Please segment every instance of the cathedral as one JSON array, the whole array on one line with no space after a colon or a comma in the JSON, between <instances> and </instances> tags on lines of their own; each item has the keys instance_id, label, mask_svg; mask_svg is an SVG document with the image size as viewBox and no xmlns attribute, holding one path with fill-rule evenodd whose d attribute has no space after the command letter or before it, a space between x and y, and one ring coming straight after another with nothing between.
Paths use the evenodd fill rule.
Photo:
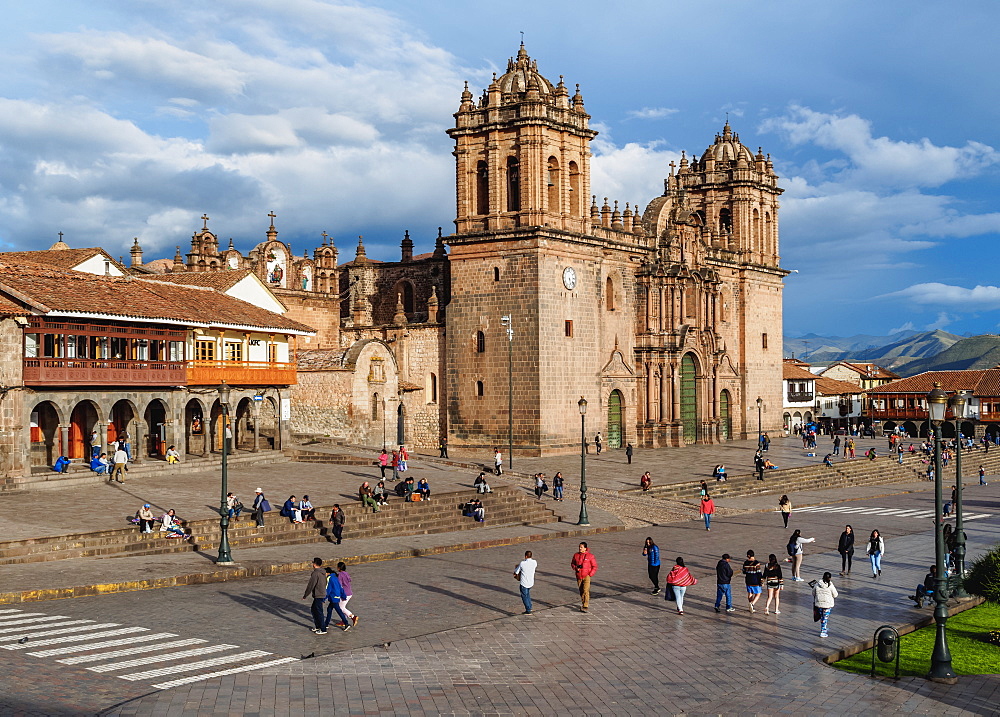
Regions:
<instances>
[{"instance_id":1,"label":"cathedral","mask_svg":"<svg viewBox=\"0 0 1000 717\"><path fill-rule=\"evenodd\" d=\"M607 446L678 446L747 437L781 426L782 270L778 252L778 184L770 157L745 147L727 122L704 152L671 163L662 194L641 207L592 195L590 170L592 130L580 90L543 77L523 46L478 98L465 85L451 130L456 166L456 213L453 233L438 232L432 252L416 255L408 231L401 240L399 262L369 260L360 236L352 260L340 263L333 239L324 233L318 247L298 257L278 237L273 211L264 240L245 257L230 244L222 250L205 216L187 254L140 270L173 273L252 271L287 309L287 316L317 330L297 351L299 382L292 392L292 429L374 446L400 443L433 448L445 436L451 446L485 450L512 440L516 452L532 455L578 451L580 443L580 398L587 400L587 435L601 431Z\"/></svg>"}]
</instances>

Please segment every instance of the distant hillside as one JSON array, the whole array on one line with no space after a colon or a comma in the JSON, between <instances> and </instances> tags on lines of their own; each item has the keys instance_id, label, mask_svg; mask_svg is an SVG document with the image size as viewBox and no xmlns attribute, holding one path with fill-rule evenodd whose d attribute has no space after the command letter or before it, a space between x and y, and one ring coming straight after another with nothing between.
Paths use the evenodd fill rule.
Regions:
<instances>
[{"instance_id":1,"label":"distant hillside","mask_svg":"<svg viewBox=\"0 0 1000 717\"><path fill-rule=\"evenodd\" d=\"M823 337L812 335L786 340L785 345L786 356L790 356L792 347L796 347L794 356L815 365L830 364L843 359L876 363L894 370L899 366L920 359L930 358L960 341L962 337L939 330L926 332L907 331L885 336L858 335L850 337Z\"/></svg>"},{"instance_id":2,"label":"distant hillside","mask_svg":"<svg viewBox=\"0 0 1000 717\"><path fill-rule=\"evenodd\" d=\"M927 371L980 369L991 368L1000 364L1000 335L988 334L962 339L936 355L911 361L893 369L902 376L910 376Z\"/></svg>"}]
</instances>

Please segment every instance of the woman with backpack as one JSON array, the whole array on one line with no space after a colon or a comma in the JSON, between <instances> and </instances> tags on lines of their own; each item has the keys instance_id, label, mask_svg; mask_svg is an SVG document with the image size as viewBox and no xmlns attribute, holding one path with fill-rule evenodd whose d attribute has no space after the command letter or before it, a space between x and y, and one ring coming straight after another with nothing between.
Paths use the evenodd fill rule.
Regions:
<instances>
[{"instance_id":1,"label":"woman with backpack","mask_svg":"<svg viewBox=\"0 0 1000 717\"><path fill-rule=\"evenodd\" d=\"M854 546L855 538L852 526L848 524L840 536L838 544L838 551L842 558L842 569L840 573L841 576L850 575L851 566L854 553Z\"/></svg>"},{"instance_id":2,"label":"woman with backpack","mask_svg":"<svg viewBox=\"0 0 1000 717\"><path fill-rule=\"evenodd\" d=\"M820 622L820 638L828 638L828 622L830 614L835 604L835 599L839 595L832 581L831 573L825 572L821 581L811 582L813 589L814 620Z\"/></svg>"},{"instance_id":3,"label":"woman with backpack","mask_svg":"<svg viewBox=\"0 0 1000 717\"><path fill-rule=\"evenodd\" d=\"M873 579L877 579L881 574L881 559L884 553L884 541L877 529L871 532L866 552L870 559L873 573Z\"/></svg>"},{"instance_id":4,"label":"woman with backpack","mask_svg":"<svg viewBox=\"0 0 1000 717\"><path fill-rule=\"evenodd\" d=\"M802 581L800 574L801 565L804 553L802 547L805 543L814 542L816 538L802 538L800 529L796 529L790 538L786 548L792 564L792 581Z\"/></svg>"},{"instance_id":5,"label":"woman with backpack","mask_svg":"<svg viewBox=\"0 0 1000 717\"><path fill-rule=\"evenodd\" d=\"M686 589L690 586L697 584L697 580L693 577L685 565L683 558L678 556L673 567L666 578L666 583L672 588L677 608L677 615L684 615L683 602Z\"/></svg>"}]
</instances>

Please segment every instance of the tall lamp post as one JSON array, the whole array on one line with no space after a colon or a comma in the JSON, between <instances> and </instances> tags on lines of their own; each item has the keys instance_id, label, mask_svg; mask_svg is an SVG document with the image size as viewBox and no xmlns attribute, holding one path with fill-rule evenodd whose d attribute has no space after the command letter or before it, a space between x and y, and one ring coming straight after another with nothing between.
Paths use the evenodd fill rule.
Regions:
<instances>
[{"instance_id":1,"label":"tall lamp post","mask_svg":"<svg viewBox=\"0 0 1000 717\"><path fill-rule=\"evenodd\" d=\"M229 518L229 513L227 501L228 489L228 464L229 442L229 429L228 422L231 387L223 380L218 389L220 405L222 410L222 450L220 515L220 528L221 534L216 565L230 565L234 564L231 554L228 536Z\"/></svg>"},{"instance_id":2,"label":"tall lamp post","mask_svg":"<svg viewBox=\"0 0 1000 717\"><path fill-rule=\"evenodd\" d=\"M966 549L963 516L963 482L961 464L962 449L961 434L961 427L963 420L969 416L976 400L971 393L961 392L951 398L949 402L955 419L956 451L955 455L956 473L956 488L955 513L956 517L955 532L955 577L953 595L962 598L969 597L964 588L964 568Z\"/></svg>"},{"instance_id":3,"label":"tall lamp post","mask_svg":"<svg viewBox=\"0 0 1000 717\"><path fill-rule=\"evenodd\" d=\"M936 381L933 388L926 396L929 418L934 434L935 508L935 542L936 576L934 591L936 633L931 659L931 669L927 679L950 684L956 683L957 678L952 666L952 660L947 641L946 626L948 615L946 604L948 580L945 565L945 549L943 537L943 510L940 432L948 407L948 395Z\"/></svg>"},{"instance_id":4,"label":"tall lamp post","mask_svg":"<svg viewBox=\"0 0 1000 717\"><path fill-rule=\"evenodd\" d=\"M756 403L758 415L758 448L760 448L762 444L762 409L763 401L761 397L756 398Z\"/></svg>"},{"instance_id":5,"label":"tall lamp post","mask_svg":"<svg viewBox=\"0 0 1000 717\"><path fill-rule=\"evenodd\" d=\"M512 471L513 419L513 388L512 355L512 344L514 333L512 326L512 315L505 315L501 317L501 323L506 329L506 333L508 340L508 470Z\"/></svg>"},{"instance_id":6,"label":"tall lamp post","mask_svg":"<svg viewBox=\"0 0 1000 717\"><path fill-rule=\"evenodd\" d=\"M578 402L579 411L581 416L581 472L580 495L581 505L578 523L581 526L590 526L586 505L587 496L586 477L586 445L585 418L587 407L587 401L582 396Z\"/></svg>"}]
</instances>

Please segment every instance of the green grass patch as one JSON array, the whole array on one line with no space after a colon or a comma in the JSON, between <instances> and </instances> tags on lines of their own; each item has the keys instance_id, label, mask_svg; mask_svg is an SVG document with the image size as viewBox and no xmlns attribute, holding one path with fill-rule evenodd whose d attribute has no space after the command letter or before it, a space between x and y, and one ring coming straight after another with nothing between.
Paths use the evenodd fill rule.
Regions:
<instances>
[{"instance_id":1,"label":"green grass patch","mask_svg":"<svg viewBox=\"0 0 1000 717\"><path fill-rule=\"evenodd\" d=\"M1000 629L1000 605L985 603L948 619L947 624L948 642L952 656L952 667L958 675L1000 674L1000 647L985 641L989 632ZM934 644L935 628L934 624L903 636L901 641L900 675L924 676L930 671L930 659ZM869 674L871 669L872 651L868 650L832 664L833 666L846 671L862 674ZM886 674L886 670L894 670L894 663L880 663L876 661L876 669L879 674Z\"/></svg>"}]
</instances>

